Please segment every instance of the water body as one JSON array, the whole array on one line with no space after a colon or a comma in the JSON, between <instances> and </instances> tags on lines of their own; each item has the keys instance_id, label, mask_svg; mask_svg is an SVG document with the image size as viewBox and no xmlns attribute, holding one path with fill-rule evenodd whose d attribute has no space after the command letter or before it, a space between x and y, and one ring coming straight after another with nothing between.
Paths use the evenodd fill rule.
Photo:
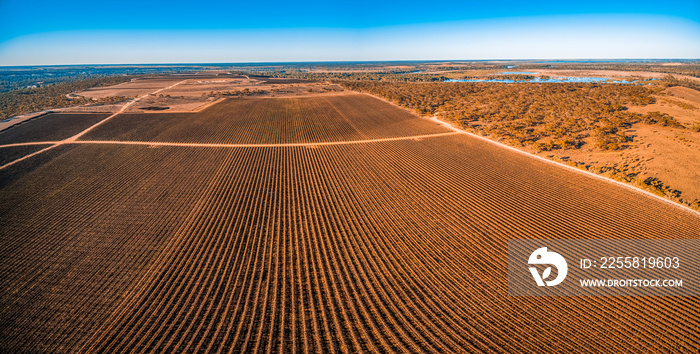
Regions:
<instances>
[{"instance_id":1,"label":"water body","mask_svg":"<svg viewBox=\"0 0 700 354\"><path fill-rule=\"evenodd\" d=\"M513 71L509 72L503 72L499 74L522 74L533 75L538 74L537 72L519 71Z\"/></svg>"},{"instance_id":2,"label":"water body","mask_svg":"<svg viewBox=\"0 0 700 354\"><path fill-rule=\"evenodd\" d=\"M396 72L393 74L414 74L423 73L423 71L419 70L418 71L402 72Z\"/></svg>"},{"instance_id":3,"label":"water body","mask_svg":"<svg viewBox=\"0 0 700 354\"><path fill-rule=\"evenodd\" d=\"M563 77L543 79L538 77L527 80L495 79L449 79L444 82L485 82L508 83L524 82L527 83L609 83L624 84L637 82L637 80L617 80L601 77Z\"/></svg>"}]
</instances>

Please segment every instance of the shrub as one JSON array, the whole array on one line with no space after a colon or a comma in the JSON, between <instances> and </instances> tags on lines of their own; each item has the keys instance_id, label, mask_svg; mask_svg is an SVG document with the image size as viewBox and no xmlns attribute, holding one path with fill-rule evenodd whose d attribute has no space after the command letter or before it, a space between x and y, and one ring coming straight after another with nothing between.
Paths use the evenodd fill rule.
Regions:
<instances>
[{"instance_id":1,"label":"shrub","mask_svg":"<svg viewBox=\"0 0 700 354\"><path fill-rule=\"evenodd\" d=\"M642 116L642 122L648 124L659 124L663 126L669 126L677 128L684 128L684 126L674 118L666 113L662 113L657 111L654 111Z\"/></svg>"},{"instance_id":2,"label":"shrub","mask_svg":"<svg viewBox=\"0 0 700 354\"><path fill-rule=\"evenodd\" d=\"M700 132L700 122L697 122L693 123L693 124L690 129L695 132Z\"/></svg>"}]
</instances>

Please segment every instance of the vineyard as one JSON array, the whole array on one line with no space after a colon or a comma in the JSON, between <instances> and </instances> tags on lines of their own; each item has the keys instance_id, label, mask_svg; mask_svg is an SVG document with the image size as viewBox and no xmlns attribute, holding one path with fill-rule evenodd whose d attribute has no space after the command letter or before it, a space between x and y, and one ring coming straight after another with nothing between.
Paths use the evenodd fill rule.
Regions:
<instances>
[{"instance_id":1,"label":"vineyard","mask_svg":"<svg viewBox=\"0 0 700 354\"><path fill-rule=\"evenodd\" d=\"M6 163L11 162L17 159L34 152L46 147L50 145L24 145L20 146L16 146L6 147L0 148L0 165L4 165Z\"/></svg>"},{"instance_id":2,"label":"vineyard","mask_svg":"<svg viewBox=\"0 0 700 354\"><path fill-rule=\"evenodd\" d=\"M0 132L0 144L5 144L48 141L62 140L71 136L106 118L110 114L55 113L51 113L43 117L35 118L41 122L25 122L14 126Z\"/></svg>"},{"instance_id":3,"label":"vineyard","mask_svg":"<svg viewBox=\"0 0 700 354\"><path fill-rule=\"evenodd\" d=\"M198 113L177 113L125 114L118 116L86 135L84 140L111 140L236 144L263 143L267 144L302 143L316 143L343 140L357 140L448 132L449 130L427 120L417 119L412 114L399 110L376 99L369 99L364 95L346 95L321 97L273 99L259 98L233 98Z\"/></svg>"},{"instance_id":4,"label":"vineyard","mask_svg":"<svg viewBox=\"0 0 700 354\"><path fill-rule=\"evenodd\" d=\"M0 170L0 276L5 290L0 295L0 352L34 352L342 352L513 352L694 351L700 346L700 302L692 297L510 297L507 293L507 241L514 238L690 239L700 235L700 216L688 210L614 184L506 149L481 139L459 134L367 95L353 94L302 98L233 98L195 114L120 114L74 141ZM170 147L156 142L183 143Z\"/></svg>"}]
</instances>

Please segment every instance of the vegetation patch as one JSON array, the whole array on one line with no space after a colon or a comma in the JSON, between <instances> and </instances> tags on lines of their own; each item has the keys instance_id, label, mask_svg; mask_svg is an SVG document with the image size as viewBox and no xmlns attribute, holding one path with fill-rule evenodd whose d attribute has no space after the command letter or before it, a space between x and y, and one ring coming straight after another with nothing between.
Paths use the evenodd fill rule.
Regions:
<instances>
[{"instance_id":1,"label":"vegetation patch","mask_svg":"<svg viewBox=\"0 0 700 354\"><path fill-rule=\"evenodd\" d=\"M470 131L507 141L515 146L528 146L538 151L579 148L586 144L587 138L592 137L596 147L602 150L620 150L630 139L622 131L645 118L641 115L627 111L626 104L645 105L655 101L650 88L634 85L566 83L531 84L469 83L438 83L434 84L342 81L342 85L349 89L379 95L423 115L436 115L442 119L456 123ZM654 115L649 121L675 126L677 122L671 118Z\"/></svg>"}]
</instances>

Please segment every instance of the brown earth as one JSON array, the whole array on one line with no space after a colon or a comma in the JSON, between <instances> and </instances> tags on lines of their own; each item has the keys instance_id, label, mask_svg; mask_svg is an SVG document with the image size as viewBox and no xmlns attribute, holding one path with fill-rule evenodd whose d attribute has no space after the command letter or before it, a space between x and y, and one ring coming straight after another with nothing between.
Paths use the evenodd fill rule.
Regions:
<instances>
[{"instance_id":1,"label":"brown earth","mask_svg":"<svg viewBox=\"0 0 700 354\"><path fill-rule=\"evenodd\" d=\"M27 142L54 141L66 139L76 134L107 117L110 114L100 113L91 114L87 113L51 113L12 126L4 130L0 131L0 145Z\"/></svg>"},{"instance_id":2,"label":"brown earth","mask_svg":"<svg viewBox=\"0 0 700 354\"><path fill-rule=\"evenodd\" d=\"M231 98L197 113L166 113L122 114L112 119L84 136L82 140L109 140L243 144L257 143L266 144L325 142L341 140L357 140L416 135L447 132L447 129L427 120L417 118L412 114L394 108L378 100L359 94L347 94L342 96L334 95L293 98Z\"/></svg>"},{"instance_id":3,"label":"brown earth","mask_svg":"<svg viewBox=\"0 0 700 354\"><path fill-rule=\"evenodd\" d=\"M624 187L463 134L394 141L381 141L341 145L317 145L321 142L425 134L433 131L435 124L363 94L332 97L336 104L322 104L319 98L230 100L196 114L139 114L129 122L109 127L110 120L92 131L119 139L141 134L140 129L121 131L120 127L142 127L139 120L168 115L143 138L206 143L211 135L190 133L218 130L217 140L237 140L237 131L255 131L251 142L304 140L304 146L233 147L66 144L0 171L0 276L5 290L0 293L0 352L130 352L134 351L323 352L613 352L623 348L631 352L694 351L700 342L697 297L508 297L506 252L511 238L695 239L700 233L699 214ZM222 116L190 120L217 108ZM358 105L366 105L368 118L352 110ZM240 116L249 117L249 126L242 130Z\"/></svg>"}]
</instances>

